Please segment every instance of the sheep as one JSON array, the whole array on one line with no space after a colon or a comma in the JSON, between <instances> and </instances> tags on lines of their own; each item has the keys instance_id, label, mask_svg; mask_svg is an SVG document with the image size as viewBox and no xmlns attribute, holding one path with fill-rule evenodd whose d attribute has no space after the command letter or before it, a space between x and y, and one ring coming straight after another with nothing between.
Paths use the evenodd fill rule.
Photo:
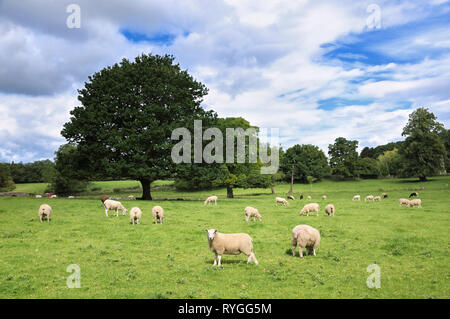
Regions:
<instances>
[{"instance_id":1,"label":"sheep","mask_svg":"<svg viewBox=\"0 0 450 319\"><path fill-rule=\"evenodd\" d=\"M374 198L373 196L373 201L380 201L381 199L381 197L379 196L375 196Z\"/></svg>"},{"instance_id":2,"label":"sheep","mask_svg":"<svg viewBox=\"0 0 450 319\"><path fill-rule=\"evenodd\" d=\"M410 194L409 197L409 198L414 197L420 196L419 195L419 193L418 192L414 192Z\"/></svg>"},{"instance_id":3,"label":"sheep","mask_svg":"<svg viewBox=\"0 0 450 319\"><path fill-rule=\"evenodd\" d=\"M256 218L260 221L262 220L262 218L257 209L253 207L248 206L244 209L245 221L248 222L250 218L253 218L253 222L254 220L255 222Z\"/></svg>"},{"instance_id":4,"label":"sheep","mask_svg":"<svg viewBox=\"0 0 450 319\"><path fill-rule=\"evenodd\" d=\"M42 198L42 195L38 195L40 194L36 195L35 194L35 198Z\"/></svg>"},{"instance_id":5,"label":"sheep","mask_svg":"<svg viewBox=\"0 0 450 319\"><path fill-rule=\"evenodd\" d=\"M106 195L102 195L101 200L103 204L105 200L110 199L110 197Z\"/></svg>"},{"instance_id":6,"label":"sheep","mask_svg":"<svg viewBox=\"0 0 450 319\"><path fill-rule=\"evenodd\" d=\"M48 222L49 222L51 213L52 212L52 208L47 204L44 204L40 205L38 213L40 220L41 223L43 221L43 217L46 217Z\"/></svg>"},{"instance_id":7,"label":"sheep","mask_svg":"<svg viewBox=\"0 0 450 319\"><path fill-rule=\"evenodd\" d=\"M325 211L328 216L333 215L334 217L335 212L335 208L333 204L329 204L325 207Z\"/></svg>"},{"instance_id":8,"label":"sheep","mask_svg":"<svg viewBox=\"0 0 450 319\"><path fill-rule=\"evenodd\" d=\"M155 220L155 224L159 223L158 222L158 219L161 224L163 223L164 215L164 211L162 207L160 206L154 206L152 209L152 214Z\"/></svg>"},{"instance_id":9,"label":"sheep","mask_svg":"<svg viewBox=\"0 0 450 319\"><path fill-rule=\"evenodd\" d=\"M76 197L72 196L68 196L68 199L74 199Z\"/></svg>"},{"instance_id":10,"label":"sheep","mask_svg":"<svg viewBox=\"0 0 450 319\"><path fill-rule=\"evenodd\" d=\"M138 224L140 224L140 220L142 215L142 211L137 207L132 207L130 211L130 219L133 225L135 225L135 221Z\"/></svg>"},{"instance_id":11,"label":"sheep","mask_svg":"<svg viewBox=\"0 0 450 319\"><path fill-rule=\"evenodd\" d=\"M421 205L421 200L419 199L412 199L414 200L410 200L407 206L410 207L418 206L418 208L419 208L423 207Z\"/></svg>"},{"instance_id":12,"label":"sheep","mask_svg":"<svg viewBox=\"0 0 450 319\"><path fill-rule=\"evenodd\" d=\"M300 198L301 201L304 197L301 193Z\"/></svg>"},{"instance_id":13,"label":"sheep","mask_svg":"<svg viewBox=\"0 0 450 319\"><path fill-rule=\"evenodd\" d=\"M322 197L322 200L326 200L327 198L326 194L325 196L324 194Z\"/></svg>"},{"instance_id":14,"label":"sheep","mask_svg":"<svg viewBox=\"0 0 450 319\"><path fill-rule=\"evenodd\" d=\"M218 197L216 196L212 196L208 197L204 202L204 205L206 205L206 204L214 202L215 204L216 205L217 205L217 201Z\"/></svg>"},{"instance_id":15,"label":"sheep","mask_svg":"<svg viewBox=\"0 0 450 319\"><path fill-rule=\"evenodd\" d=\"M399 201L399 206L406 205L408 206L409 204L409 200L404 198L400 198Z\"/></svg>"},{"instance_id":16,"label":"sheep","mask_svg":"<svg viewBox=\"0 0 450 319\"><path fill-rule=\"evenodd\" d=\"M295 200L294 196L290 195L286 197L288 198L286 199Z\"/></svg>"},{"instance_id":17,"label":"sheep","mask_svg":"<svg viewBox=\"0 0 450 319\"><path fill-rule=\"evenodd\" d=\"M282 203L285 207L286 206L290 204L286 201L286 199L280 197L276 197L275 200L276 206L278 206L278 203Z\"/></svg>"},{"instance_id":18,"label":"sheep","mask_svg":"<svg viewBox=\"0 0 450 319\"><path fill-rule=\"evenodd\" d=\"M319 216L319 204L317 203L310 203L305 205L300 212L300 215L304 215L306 213L307 216L309 216L309 212L311 212L315 211L317 216Z\"/></svg>"},{"instance_id":19,"label":"sheep","mask_svg":"<svg viewBox=\"0 0 450 319\"><path fill-rule=\"evenodd\" d=\"M114 200L108 199L103 202L105 210L105 214L107 218L108 216L108 211L111 210L115 210L116 212L115 216L117 217L118 215L118 210L121 210L124 217L126 214L126 208L119 202Z\"/></svg>"},{"instance_id":20,"label":"sheep","mask_svg":"<svg viewBox=\"0 0 450 319\"><path fill-rule=\"evenodd\" d=\"M312 200L311 196L308 195L307 198L308 201Z\"/></svg>"},{"instance_id":21,"label":"sheep","mask_svg":"<svg viewBox=\"0 0 450 319\"><path fill-rule=\"evenodd\" d=\"M128 198L128 200L136 200L136 199L133 195L129 195Z\"/></svg>"},{"instance_id":22,"label":"sheep","mask_svg":"<svg viewBox=\"0 0 450 319\"><path fill-rule=\"evenodd\" d=\"M374 200L374 196L373 195L369 195L365 197L365 202L369 201L373 201Z\"/></svg>"},{"instance_id":23,"label":"sheep","mask_svg":"<svg viewBox=\"0 0 450 319\"><path fill-rule=\"evenodd\" d=\"M308 225L298 225L293 228L292 233L292 254L295 258L295 250L298 245L299 247L299 257L303 259L303 248L307 248L306 254L308 255L312 252L315 257L316 255L316 249L320 243L320 234L318 230Z\"/></svg>"},{"instance_id":24,"label":"sheep","mask_svg":"<svg viewBox=\"0 0 450 319\"><path fill-rule=\"evenodd\" d=\"M381 196L383 198L387 198L388 196L388 194L384 193L382 193Z\"/></svg>"},{"instance_id":25,"label":"sheep","mask_svg":"<svg viewBox=\"0 0 450 319\"><path fill-rule=\"evenodd\" d=\"M206 231L210 249L215 254L213 266L221 267L221 258L222 254L230 254L237 255L243 253L248 256L247 264L249 263L252 259L257 266L258 262L253 251L253 247L252 238L248 234L244 233L225 234L219 232L215 229L204 229Z\"/></svg>"},{"instance_id":26,"label":"sheep","mask_svg":"<svg viewBox=\"0 0 450 319\"><path fill-rule=\"evenodd\" d=\"M57 198L57 196L58 195L54 194L49 197L51 198Z\"/></svg>"},{"instance_id":27,"label":"sheep","mask_svg":"<svg viewBox=\"0 0 450 319\"><path fill-rule=\"evenodd\" d=\"M352 201L360 201L361 197L360 195L354 195L352 199Z\"/></svg>"}]
</instances>

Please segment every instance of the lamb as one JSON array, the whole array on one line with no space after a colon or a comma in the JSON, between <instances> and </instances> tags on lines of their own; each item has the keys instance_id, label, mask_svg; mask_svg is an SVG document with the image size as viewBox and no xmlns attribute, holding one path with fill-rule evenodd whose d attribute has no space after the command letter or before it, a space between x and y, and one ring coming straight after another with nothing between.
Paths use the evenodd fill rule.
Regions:
<instances>
[{"instance_id":1,"label":"lamb","mask_svg":"<svg viewBox=\"0 0 450 319\"><path fill-rule=\"evenodd\" d=\"M48 222L49 222L51 213L52 212L52 208L47 204L44 204L40 205L38 213L40 220L41 223L43 221L43 217L46 217Z\"/></svg>"},{"instance_id":2,"label":"lamb","mask_svg":"<svg viewBox=\"0 0 450 319\"><path fill-rule=\"evenodd\" d=\"M243 253L248 256L247 264L248 264L252 259L257 266L258 262L255 256L253 251L253 247L252 238L248 234L244 233L225 234L219 232L215 229L205 229L208 239L210 250L215 254L213 266L221 267L221 258L222 254L230 254L237 255Z\"/></svg>"},{"instance_id":3,"label":"lamb","mask_svg":"<svg viewBox=\"0 0 450 319\"><path fill-rule=\"evenodd\" d=\"M365 197L365 201L367 202L368 201L373 201L374 200L374 196L373 195L369 195Z\"/></svg>"},{"instance_id":4,"label":"lamb","mask_svg":"<svg viewBox=\"0 0 450 319\"><path fill-rule=\"evenodd\" d=\"M414 197L420 196L419 195L419 193L418 192L414 192L410 194L409 197L409 198Z\"/></svg>"},{"instance_id":5,"label":"lamb","mask_svg":"<svg viewBox=\"0 0 450 319\"><path fill-rule=\"evenodd\" d=\"M254 220L255 222L256 218L260 221L262 220L262 218L257 209L253 207L248 206L244 209L245 221L248 222L250 218L253 218L253 222Z\"/></svg>"},{"instance_id":6,"label":"lamb","mask_svg":"<svg viewBox=\"0 0 450 319\"><path fill-rule=\"evenodd\" d=\"M319 216L319 204L317 203L310 203L305 205L300 212L300 215L304 215L306 213L307 216L309 216L309 212L311 212L315 211L317 216Z\"/></svg>"},{"instance_id":7,"label":"lamb","mask_svg":"<svg viewBox=\"0 0 450 319\"><path fill-rule=\"evenodd\" d=\"M334 217L335 212L335 208L333 204L329 204L325 207L325 211L328 216L333 215Z\"/></svg>"},{"instance_id":8,"label":"lamb","mask_svg":"<svg viewBox=\"0 0 450 319\"><path fill-rule=\"evenodd\" d=\"M326 200L327 198L326 194L325 196L324 194L322 197L322 200Z\"/></svg>"},{"instance_id":9,"label":"lamb","mask_svg":"<svg viewBox=\"0 0 450 319\"><path fill-rule=\"evenodd\" d=\"M380 201L381 199L381 197L379 196L375 196L374 198L373 196L373 201Z\"/></svg>"},{"instance_id":10,"label":"lamb","mask_svg":"<svg viewBox=\"0 0 450 319\"><path fill-rule=\"evenodd\" d=\"M382 198L386 198L389 196L385 193L382 193L381 196Z\"/></svg>"},{"instance_id":11,"label":"lamb","mask_svg":"<svg viewBox=\"0 0 450 319\"><path fill-rule=\"evenodd\" d=\"M135 225L135 221L138 224L140 224L140 220L142 215L142 211L137 207L133 207L130 211L130 219L133 225Z\"/></svg>"},{"instance_id":12,"label":"lamb","mask_svg":"<svg viewBox=\"0 0 450 319\"><path fill-rule=\"evenodd\" d=\"M360 201L361 197L360 195L355 195L354 197L353 195L352 201Z\"/></svg>"},{"instance_id":13,"label":"lamb","mask_svg":"<svg viewBox=\"0 0 450 319\"><path fill-rule=\"evenodd\" d=\"M204 205L205 205L211 202L211 203L214 202L215 204L216 205L217 205L217 201L218 197L216 196L211 196L209 197L205 200Z\"/></svg>"},{"instance_id":14,"label":"lamb","mask_svg":"<svg viewBox=\"0 0 450 319\"><path fill-rule=\"evenodd\" d=\"M318 230L308 225L298 225L293 228L292 233L292 254L295 258L295 250L298 245L299 247L299 257L303 259L303 248L307 248L306 254L309 255L312 251L314 256L316 256L316 249L320 243L320 234Z\"/></svg>"},{"instance_id":15,"label":"lamb","mask_svg":"<svg viewBox=\"0 0 450 319\"><path fill-rule=\"evenodd\" d=\"M311 196L308 195L307 198L308 202L309 201L312 199Z\"/></svg>"},{"instance_id":16,"label":"lamb","mask_svg":"<svg viewBox=\"0 0 450 319\"><path fill-rule=\"evenodd\" d=\"M128 198L128 200L136 200L136 199L133 195L129 195Z\"/></svg>"},{"instance_id":17,"label":"lamb","mask_svg":"<svg viewBox=\"0 0 450 319\"><path fill-rule=\"evenodd\" d=\"M286 199L295 200L294 196L290 195L286 197L288 198Z\"/></svg>"},{"instance_id":18,"label":"lamb","mask_svg":"<svg viewBox=\"0 0 450 319\"><path fill-rule=\"evenodd\" d=\"M423 207L421 205L421 200L419 199L412 199L414 200L410 200L407 206L410 207L418 206L418 208L419 208Z\"/></svg>"},{"instance_id":19,"label":"lamb","mask_svg":"<svg viewBox=\"0 0 450 319\"><path fill-rule=\"evenodd\" d=\"M405 205L409 206L407 205L409 205L409 200L404 198L400 198L399 200L399 204L400 206Z\"/></svg>"},{"instance_id":20,"label":"lamb","mask_svg":"<svg viewBox=\"0 0 450 319\"><path fill-rule=\"evenodd\" d=\"M103 204L105 200L110 199L110 197L106 195L102 195L101 200Z\"/></svg>"},{"instance_id":21,"label":"lamb","mask_svg":"<svg viewBox=\"0 0 450 319\"><path fill-rule=\"evenodd\" d=\"M278 206L278 203L282 203L285 207L286 206L290 204L286 201L286 199L280 197L276 197L275 200L276 206Z\"/></svg>"},{"instance_id":22,"label":"lamb","mask_svg":"<svg viewBox=\"0 0 450 319\"><path fill-rule=\"evenodd\" d=\"M126 208L119 202L114 200L108 199L103 202L105 209L105 214L107 218L108 216L108 211L111 210L115 210L116 212L115 216L117 217L118 215L118 210L121 210L124 217L126 214Z\"/></svg>"},{"instance_id":23,"label":"lamb","mask_svg":"<svg viewBox=\"0 0 450 319\"><path fill-rule=\"evenodd\" d=\"M162 207L160 206L154 206L152 209L152 214L155 220L155 224L157 224L159 219L160 224L164 223L163 222L164 216L164 211Z\"/></svg>"}]
</instances>

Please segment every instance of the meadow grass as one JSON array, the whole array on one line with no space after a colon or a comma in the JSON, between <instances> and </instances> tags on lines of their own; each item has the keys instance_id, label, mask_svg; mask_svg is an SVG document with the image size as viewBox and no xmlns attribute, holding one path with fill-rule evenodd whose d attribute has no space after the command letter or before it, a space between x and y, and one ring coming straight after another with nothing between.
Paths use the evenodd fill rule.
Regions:
<instances>
[{"instance_id":1,"label":"meadow grass","mask_svg":"<svg viewBox=\"0 0 450 319\"><path fill-rule=\"evenodd\" d=\"M204 200L207 195L217 194L219 198L217 206L203 206L203 201L122 201L128 210L137 205L143 210L141 225L131 226L128 216L106 217L100 200L87 197L72 199L61 198L48 199L0 197L0 298L288 298L450 298L449 217L450 210L449 187L450 177L439 177L425 183L394 179L341 182L326 181L309 185L294 185L296 200L287 207L275 206L274 197L268 189L235 189L236 199L225 199L225 189L194 192L179 192L164 187L151 193L155 197L180 197ZM216 228L225 233L246 232L253 237L255 254L260 265L246 264L247 256L222 256L222 268L212 267L214 254L209 251L205 228ZM291 230L297 224L308 224L320 230L322 238L316 257L308 256L302 259L291 256ZM299 211L306 201L297 200L300 193L312 196L320 205L320 215L300 216ZM71 289L66 286L67 268L72 263L81 267L81 289ZM366 270L372 263L381 267L381 289L369 289L365 281L370 274ZM424 208L399 207L397 198L408 197L412 190L418 190ZM243 209L248 205L258 208L263 218L262 222L244 222ZM40 223L37 212L41 203L48 203L54 208L51 222ZM390 197L379 202L352 202L352 195L359 193L363 199L368 194L377 195L386 191ZM163 225L153 223L151 208L158 204L165 208L166 219ZM333 203L336 208L336 217L326 217L323 209L327 203ZM283 184L275 187L276 196L285 196L290 186ZM122 182L109 182L108 189L121 188ZM324 193L328 196L326 202L320 199Z\"/></svg>"}]
</instances>

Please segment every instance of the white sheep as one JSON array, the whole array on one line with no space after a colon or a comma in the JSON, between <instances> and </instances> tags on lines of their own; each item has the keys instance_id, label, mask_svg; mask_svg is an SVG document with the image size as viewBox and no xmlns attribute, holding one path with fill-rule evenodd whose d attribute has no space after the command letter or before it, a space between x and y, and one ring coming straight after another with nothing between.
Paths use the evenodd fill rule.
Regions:
<instances>
[{"instance_id":1,"label":"white sheep","mask_svg":"<svg viewBox=\"0 0 450 319\"><path fill-rule=\"evenodd\" d=\"M237 255L243 253L248 256L247 264L248 264L252 259L257 266L258 262L255 256L253 251L253 247L252 238L248 234L244 233L226 234L218 232L216 229L206 229L210 250L215 254L213 266L221 267L221 258L222 254L230 254Z\"/></svg>"},{"instance_id":2,"label":"white sheep","mask_svg":"<svg viewBox=\"0 0 450 319\"><path fill-rule=\"evenodd\" d=\"M129 195L128 198L128 200L136 200L135 196L131 195Z\"/></svg>"},{"instance_id":3,"label":"white sheep","mask_svg":"<svg viewBox=\"0 0 450 319\"><path fill-rule=\"evenodd\" d=\"M116 212L115 216L117 217L118 215L118 210L121 210L124 217L126 214L126 209L120 202L110 199L108 199L103 202L103 203L105 210L105 214L107 218L108 216L108 211L111 210L115 210Z\"/></svg>"},{"instance_id":4,"label":"white sheep","mask_svg":"<svg viewBox=\"0 0 450 319\"><path fill-rule=\"evenodd\" d=\"M68 196L68 199L74 199L76 197L72 196Z\"/></svg>"},{"instance_id":5,"label":"white sheep","mask_svg":"<svg viewBox=\"0 0 450 319\"><path fill-rule=\"evenodd\" d=\"M130 211L130 219L133 225L135 225L135 221L138 224L140 224L140 220L142 215L142 211L137 207L132 207Z\"/></svg>"},{"instance_id":6,"label":"white sheep","mask_svg":"<svg viewBox=\"0 0 450 319\"><path fill-rule=\"evenodd\" d=\"M421 200L419 199L412 199L414 200L410 200L407 206L410 207L418 206L418 208L419 208L423 207L421 205Z\"/></svg>"},{"instance_id":7,"label":"white sheep","mask_svg":"<svg viewBox=\"0 0 450 319\"><path fill-rule=\"evenodd\" d=\"M217 205L217 201L218 197L216 196L212 196L208 197L204 202L204 205L206 205L206 204L214 202L215 204L216 205Z\"/></svg>"},{"instance_id":8,"label":"white sheep","mask_svg":"<svg viewBox=\"0 0 450 319\"><path fill-rule=\"evenodd\" d=\"M304 215L306 213L307 216L309 216L309 212L311 212L315 211L317 216L319 215L319 204L317 203L310 203L305 205L300 212L300 215Z\"/></svg>"},{"instance_id":9,"label":"white sheep","mask_svg":"<svg viewBox=\"0 0 450 319\"><path fill-rule=\"evenodd\" d=\"M367 202L368 201L373 201L374 200L374 196L373 195L369 195L365 197L365 201Z\"/></svg>"},{"instance_id":10,"label":"white sheep","mask_svg":"<svg viewBox=\"0 0 450 319\"><path fill-rule=\"evenodd\" d=\"M152 209L152 214L155 220L155 224L157 224L159 219L160 224L164 223L163 222L164 216L164 211L162 207L160 206L154 206Z\"/></svg>"},{"instance_id":11,"label":"white sheep","mask_svg":"<svg viewBox=\"0 0 450 319\"><path fill-rule=\"evenodd\" d=\"M52 212L52 208L47 204L44 204L40 205L38 213L40 220L41 223L43 221L43 217L46 217L48 222L49 222L51 213Z\"/></svg>"},{"instance_id":12,"label":"white sheep","mask_svg":"<svg viewBox=\"0 0 450 319\"><path fill-rule=\"evenodd\" d=\"M333 215L334 217L335 213L335 208L333 204L329 204L325 207L325 211L328 216Z\"/></svg>"},{"instance_id":13,"label":"white sheep","mask_svg":"<svg viewBox=\"0 0 450 319\"><path fill-rule=\"evenodd\" d=\"M286 197L288 198L287 199L291 200L295 200L294 196L290 195Z\"/></svg>"},{"instance_id":14,"label":"white sheep","mask_svg":"<svg viewBox=\"0 0 450 319\"><path fill-rule=\"evenodd\" d=\"M373 196L373 201L380 201L381 199L381 197L379 196L375 196L374 198Z\"/></svg>"},{"instance_id":15,"label":"white sheep","mask_svg":"<svg viewBox=\"0 0 450 319\"><path fill-rule=\"evenodd\" d=\"M293 228L292 233L292 254L295 258L295 250L298 245L299 247L299 257L303 259L303 250L306 246L307 249L306 254L308 255L312 252L315 257L316 255L316 249L320 243L320 234L318 230L308 225L298 225Z\"/></svg>"},{"instance_id":16,"label":"white sheep","mask_svg":"<svg viewBox=\"0 0 450 319\"><path fill-rule=\"evenodd\" d=\"M38 195L40 194L36 195L35 194L35 198L42 198L42 195Z\"/></svg>"},{"instance_id":17,"label":"white sheep","mask_svg":"<svg viewBox=\"0 0 450 319\"><path fill-rule=\"evenodd\" d=\"M361 197L360 195L355 195L354 197L353 195L352 201L360 201Z\"/></svg>"},{"instance_id":18,"label":"white sheep","mask_svg":"<svg viewBox=\"0 0 450 319\"><path fill-rule=\"evenodd\" d=\"M253 207L248 206L244 209L245 221L248 222L250 218L253 218L253 222L254 220L255 222L256 218L260 221L262 220L262 218L257 209Z\"/></svg>"},{"instance_id":19,"label":"white sheep","mask_svg":"<svg viewBox=\"0 0 450 319\"><path fill-rule=\"evenodd\" d=\"M313 199L312 198L309 194L307 197L308 202L309 201Z\"/></svg>"},{"instance_id":20,"label":"white sheep","mask_svg":"<svg viewBox=\"0 0 450 319\"><path fill-rule=\"evenodd\" d=\"M400 198L399 201L399 206L406 205L408 206L409 204L409 199L404 198Z\"/></svg>"},{"instance_id":21,"label":"white sheep","mask_svg":"<svg viewBox=\"0 0 450 319\"><path fill-rule=\"evenodd\" d=\"M289 204L286 200L286 199L280 197L276 197L275 200L276 206L278 206L278 203L282 203L284 206L288 206Z\"/></svg>"},{"instance_id":22,"label":"white sheep","mask_svg":"<svg viewBox=\"0 0 450 319\"><path fill-rule=\"evenodd\" d=\"M327 198L326 194L325 196L324 194L322 197L322 200L326 200Z\"/></svg>"},{"instance_id":23,"label":"white sheep","mask_svg":"<svg viewBox=\"0 0 450 319\"><path fill-rule=\"evenodd\" d=\"M55 194L53 195L51 195L50 198L57 198L57 195Z\"/></svg>"}]
</instances>

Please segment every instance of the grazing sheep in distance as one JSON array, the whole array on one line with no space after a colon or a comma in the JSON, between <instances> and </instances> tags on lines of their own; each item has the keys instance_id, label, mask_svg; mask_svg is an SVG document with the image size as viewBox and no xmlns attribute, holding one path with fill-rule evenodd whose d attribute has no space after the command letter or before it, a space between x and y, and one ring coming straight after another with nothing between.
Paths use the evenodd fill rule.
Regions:
<instances>
[{"instance_id":1,"label":"grazing sheep in distance","mask_svg":"<svg viewBox=\"0 0 450 319\"><path fill-rule=\"evenodd\" d=\"M255 256L253 251L253 247L252 238L248 234L244 233L226 234L218 232L216 229L205 229L208 239L210 250L215 254L213 266L221 267L221 258L222 254L230 254L237 255L243 253L248 256L247 264L252 260L253 260L257 266L258 262Z\"/></svg>"},{"instance_id":2,"label":"grazing sheep in distance","mask_svg":"<svg viewBox=\"0 0 450 319\"><path fill-rule=\"evenodd\" d=\"M399 204L400 206L405 205L407 205L408 207L409 201L409 200L404 198L400 198L399 200Z\"/></svg>"},{"instance_id":3,"label":"grazing sheep in distance","mask_svg":"<svg viewBox=\"0 0 450 319\"><path fill-rule=\"evenodd\" d=\"M277 207L278 203L282 203L285 207L286 206L290 204L286 201L286 199L280 197L276 197L275 200L276 205Z\"/></svg>"},{"instance_id":4,"label":"grazing sheep in distance","mask_svg":"<svg viewBox=\"0 0 450 319\"><path fill-rule=\"evenodd\" d=\"M308 195L307 198L308 202L309 201L312 199L310 195Z\"/></svg>"},{"instance_id":5,"label":"grazing sheep in distance","mask_svg":"<svg viewBox=\"0 0 450 319\"><path fill-rule=\"evenodd\" d=\"M248 222L250 218L253 218L253 221L255 221L257 217L261 222L262 218L257 209L253 207L248 206L244 209L245 221Z\"/></svg>"},{"instance_id":6,"label":"grazing sheep in distance","mask_svg":"<svg viewBox=\"0 0 450 319\"><path fill-rule=\"evenodd\" d=\"M361 197L360 195L355 195L354 197L353 195L352 201L360 201Z\"/></svg>"},{"instance_id":7,"label":"grazing sheep in distance","mask_svg":"<svg viewBox=\"0 0 450 319\"><path fill-rule=\"evenodd\" d=\"M419 208L423 207L421 205L421 200L419 199L412 199L414 200L410 200L407 206L410 207L418 206L418 208Z\"/></svg>"},{"instance_id":8,"label":"grazing sheep in distance","mask_svg":"<svg viewBox=\"0 0 450 319\"><path fill-rule=\"evenodd\" d=\"M154 206L152 209L152 214L155 220L155 224L157 224L159 219L160 224L164 223L163 222L164 216L164 211L162 207L160 206Z\"/></svg>"},{"instance_id":9,"label":"grazing sheep in distance","mask_svg":"<svg viewBox=\"0 0 450 319\"><path fill-rule=\"evenodd\" d=\"M373 195L369 195L365 197L365 201L367 202L368 201L373 201L374 200L374 196Z\"/></svg>"},{"instance_id":10,"label":"grazing sheep in distance","mask_svg":"<svg viewBox=\"0 0 450 319\"><path fill-rule=\"evenodd\" d=\"M324 194L322 197L322 200L326 200L327 198L326 194L325 196Z\"/></svg>"},{"instance_id":11,"label":"grazing sheep in distance","mask_svg":"<svg viewBox=\"0 0 450 319\"><path fill-rule=\"evenodd\" d=\"M334 217L335 212L335 208L333 204L329 204L325 207L325 211L328 216L333 215Z\"/></svg>"},{"instance_id":12,"label":"grazing sheep in distance","mask_svg":"<svg viewBox=\"0 0 450 319\"><path fill-rule=\"evenodd\" d=\"M40 194L36 195L35 194L35 198L42 198L42 195L38 195Z\"/></svg>"},{"instance_id":13,"label":"grazing sheep in distance","mask_svg":"<svg viewBox=\"0 0 450 319\"><path fill-rule=\"evenodd\" d=\"M57 196L58 195L54 194L49 197L51 198L57 198Z\"/></svg>"},{"instance_id":14,"label":"grazing sheep in distance","mask_svg":"<svg viewBox=\"0 0 450 319\"><path fill-rule=\"evenodd\" d=\"M74 199L76 197L72 196L68 196L68 199Z\"/></svg>"},{"instance_id":15,"label":"grazing sheep in distance","mask_svg":"<svg viewBox=\"0 0 450 319\"><path fill-rule=\"evenodd\" d=\"M136 200L136 197L132 195L129 195L128 198L128 200Z\"/></svg>"},{"instance_id":16,"label":"grazing sheep in distance","mask_svg":"<svg viewBox=\"0 0 450 319\"><path fill-rule=\"evenodd\" d=\"M410 194L409 197L409 198L414 197L420 196L419 195L419 193L418 192L414 192Z\"/></svg>"},{"instance_id":17,"label":"grazing sheep in distance","mask_svg":"<svg viewBox=\"0 0 450 319\"><path fill-rule=\"evenodd\" d=\"M286 197L288 198L286 199L295 200L294 196L290 195Z\"/></svg>"},{"instance_id":18,"label":"grazing sheep in distance","mask_svg":"<svg viewBox=\"0 0 450 319\"><path fill-rule=\"evenodd\" d=\"M106 195L102 195L101 199L102 203L106 200L111 198L110 197Z\"/></svg>"},{"instance_id":19,"label":"grazing sheep in distance","mask_svg":"<svg viewBox=\"0 0 450 319\"><path fill-rule=\"evenodd\" d=\"M316 249L320 243L320 234L318 230L308 225L298 225L293 228L292 233L292 254L295 258L295 250L298 245L299 247L299 257L303 259L303 250L306 246L307 249L306 254L308 255L312 252L315 257L316 255Z\"/></svg>"},{"instance_id":20,"label":"grazing sheep in distance","mask_svg":"<svg viewBox=\"0 0 450 319\"><path fill-rule=\"evenodd\" d=\"M49 223L51 212L52 212L52 208L47 204L44 204L40 205L38 213L40 220L40 222L42 222L44 217L48 219L47 220Z\"/></svg>"},{"instance_id":21,"label":"grazing sheep in distance","mask_svg":"<svg viewBox=\"0 0 450 319\"><path fill-rule=\"evenodd\" d=\"M115 210L116 212L115 216L117 217L118 215L118 210L121 210L123 215L125 216L127 211L125 207L119 202L114 200L108 199L103 202L105 209L105 214L107 218L108 216L108 211L111 210Z\"/></svg>"},{"instance_id":22,"label":"grazing sheep in distance","mask_svg":"<svg viewBox=\"0 0 450 319\"><path fill-rule=\"evenodd\" d=\"M373 201L380 201L381 199L381 197L379 196L375 196L374 198L373 196Z\"/></svg>"},{"instance_id":23,"label":"grazing sheep in distance","mask_svg":"<svg viewBox=\"0 0 450 319\"><path fill-rule=\"evenodd\" d=\"M309 216L309 212L311 212L315 211L317 216L319 216L319 204L317 203L310 203L305 205L300 212L300 215L304 215L306 213L307 216Z\"/></svg>"},{"instance_id":24,"label":"grazing sheep in distance","mask_svg":"<svg viewBox=\"0 0 450 319\"><path fill-rule=\"evenodd\" d=\"M140 224L140 219L142 215L142 211L137 207L133 207L130 211L130 219L133 225L135 225L135 221L138 224Z\"/></svg>"},{"instance_id":25,"label":"grazing sheep in distance","mask_svg":"<svg viewBox=\"0 0 450 319\"><path fill-rule=\"evenodd\" d=\"M301 201L304 197L301 193L300 198Z\"/></svg>"},{"instance_id":26,"label":"grazing sheep in distance","mask_svg":"<svg viewBox=\"0 0 450 319\"><path fill-rule=\"evenodd\" d=\"M389 196L385 193L382 193L381 196L382 198L386 198Z\"/></svg>"},{"instance_id":27,"label":"grazing sheep in distance","mask_svg":"<svg viewBox=\"0 0 450 319\"><path fill-rule=\"evenodd\" d=\"M214 202L215 204L216 205L217 205L217 201L218 197L216 196L212 196L208 197L204 202L204 205L206 205L206 204Z\"/></svg>"}]
</instances>

